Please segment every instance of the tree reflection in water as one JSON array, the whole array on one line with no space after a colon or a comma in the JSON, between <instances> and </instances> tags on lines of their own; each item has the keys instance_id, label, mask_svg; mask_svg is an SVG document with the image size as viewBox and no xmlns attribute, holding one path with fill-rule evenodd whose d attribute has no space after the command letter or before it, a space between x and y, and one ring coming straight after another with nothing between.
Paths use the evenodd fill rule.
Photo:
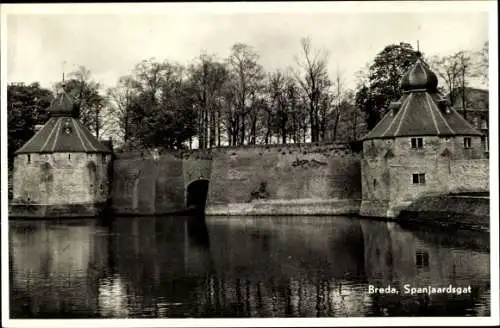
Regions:
<instances>
[{"instance_id":1,"label":"tree reflection in water","mask_svg":"<svg viewBox=\"0 0 500 328\"><path fill-rule=\"evenodd\" d=\"M470 234L464 233L454 242L439 232L404 230L398 224L343 217L217 217L188 216L184 217L123 217L106 220L99 224L97 220L43 221L10 221L11 317L18 317L272 317L328 317L397 315L489 315L489 252L481 248L466 247ZM456 297L441 295L407 297L390 295L368 295L368 284L383 286L390 284L401 288L403 284L424 285L449 284L473 286L473 294ZM473 236L476 247L481 237Z\"/></svg>"}]
</instances>

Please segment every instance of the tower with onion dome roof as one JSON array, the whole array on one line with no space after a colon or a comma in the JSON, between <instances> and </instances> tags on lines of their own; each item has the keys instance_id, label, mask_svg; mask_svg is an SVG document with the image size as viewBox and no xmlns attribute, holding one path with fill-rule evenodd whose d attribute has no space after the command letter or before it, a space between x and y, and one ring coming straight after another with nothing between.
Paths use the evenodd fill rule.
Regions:
<instances>
[{"instance_id":1,"label":"tower with onion dome roof","mask_svg":"<svg viewBox=\"0 0 500 328\"><path fill-rule=\"evenodd\" d=\"M15 153L13 179L13 200L10 207L10 216L39 216L43 217L56 216L96 216L106 204L109 195L108 174L108 169L111 162L111 151L94 137L87 128L79 122L77 112L70 96L61 88L47 110L51 117L39 131L19 149Z\"/></svg>"},{"instance_id":2,"label":"tower with onion dome roof","mask_svg":"<svg viewBox=\"0 0 500 328\"><path fill-rule=\"evenodd\" d=\"M361 215L383 217L396 217L400 211L420 197L435 194L445 194L457 192L488 191L489 174L484 145L481 138L482 134L463 118L438 91L438 78L417 52L416 61L401 79L400 85L402 92L400 99L390 103L387 113L375 127L363 138L362 179L362 196Z\"/></svg>"}]
</instances>

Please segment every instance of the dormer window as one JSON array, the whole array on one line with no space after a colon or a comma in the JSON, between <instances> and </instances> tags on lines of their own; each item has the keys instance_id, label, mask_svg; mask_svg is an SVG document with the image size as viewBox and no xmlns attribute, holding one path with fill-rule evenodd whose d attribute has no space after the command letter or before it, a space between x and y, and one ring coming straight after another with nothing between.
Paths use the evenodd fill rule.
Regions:
<instances>
[{"instance_id":1,"label":"dormer window","mask_svg":"<svg viewBox=\"0 0 500 328\"><path fill-rule=\"evenodd\" d=\"M411 138L411 148L414 149L422 149L423 147L423 138L419 137L417 138Z\"/></svg>"},{"instance_id":2,"label":"dormer window","mask_svg":"<svg viewBox=\"0 0 500 328\"><path fill-rule=\"evenodd\" d=\"M390 103L388 108L390 109L388 110L391 110L393 115L396 115L398 111L401 106L401 102L397 101L396 102L392 102Z\"/></svg>"},{"instance_id":3,"label":"dormer window","mask_svg":"<svg viewBox=\"0 0 500 328\"><path fill-rule=\"evenodd\" d=\"M438 100L438 107L442 113L444 113L448 114L449 112L449 103L447 99L443 98L443 99Z\"/></svg>"},{"instance_id":4,"label":"dormer window","mask_svg":"<svg viewBox=\"0 0 500 328\"><path fill-rule=\"evenodd\" d=\"M470 149L471 147L471 138L469 137L464 137L464 148L466 149Z\"/></svg>"}]
</instances>

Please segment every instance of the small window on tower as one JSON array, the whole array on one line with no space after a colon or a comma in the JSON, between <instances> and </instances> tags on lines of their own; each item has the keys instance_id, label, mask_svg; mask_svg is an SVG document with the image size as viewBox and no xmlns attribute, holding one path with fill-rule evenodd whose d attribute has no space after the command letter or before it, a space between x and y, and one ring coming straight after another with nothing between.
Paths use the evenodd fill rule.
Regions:
<instances>
[{"instance_id":1,"label":"small window on tower","mask_svg":"<svg viewBox=\"0 0 500 328\"><path fill-rule=\"evenodd\" d=\"M471 148L471 138L469 137L465 137L464 140L464 148L467 149Z\"/></svg>"},{"instance_id":2,"label":"small window on tower","mask_svg":"<svg viewBox=\"0 0 500 328\"><path fill-rule=\"evenodd\" d=\"M30 164L31 162L31 157L29 153L27 156L27 163Z\"/></svg>"},{"instance_id":3,"label":"small window on tower","mask_svg":"<svg viewBox=\"0 0 500 328\"><path fill-rule=\"evenodd\" d=\"M485 151L488 152L488 138L485 136L484 135L481 139L482 146Z\"/></svg>"},{"instance_id":4,"label":"small window on tower","mask_svg":"<svg viewBox=\"0 0 500 328\"><path fill-rule=\"evenodd\" d=\"M411 148L414 149L422 149L423 147L423 138L411 138Z\"/></svg>"},{"instance_id":5,"label":"small window on tower","mask_svg":"<svg viewBox=\"0 0 500 328\"><path fill-rule=\"evenodd\" d=\"M421 250L417 250L415 255L416 259L415 261L416 263L417 268L425 268L429 266L429 253L426 251Z\"/></svg>"},{"instance_id":6,"label":"small window on tower","mask_svg":"<svg viewBox=\"0 0 500 328\"><path fill-rule=\"evenodd\" d=\"M413 184L425 184L425 173L414 173L413 176Z\"/></svg>"}]
</instances>

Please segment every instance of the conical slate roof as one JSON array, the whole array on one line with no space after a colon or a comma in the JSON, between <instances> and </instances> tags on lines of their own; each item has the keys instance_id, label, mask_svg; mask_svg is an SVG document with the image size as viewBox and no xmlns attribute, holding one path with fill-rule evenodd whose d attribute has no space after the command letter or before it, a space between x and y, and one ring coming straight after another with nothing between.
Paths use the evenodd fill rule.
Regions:
<instances>
[{"instance_id":1,"label":"conical slate roof","mask_svg":"<svg viewBox=\"0 0 500 328\"><path fill-rule=\"evenodd\" d=\"M437 77L419 57L410 70L403 77L401 81L401 87L403 90L403 96L396 102L391 103L388 113L381 120L362 140L411 136L453 136L457 135L478 136L483 135L469 123L438 94L437 89Z\"/></svg>"},{"instance_id":2,"label":"conical slate roof","mask_svg":"<svg viewBox=\"0 0 500 328\"><path fill-rule=\"evenodd\" d=\"M61 90L51 104L47 111L50 113L51 117L41 129L16 152L16 154L29 153L43 153L66 152L99 153L110 153L111 151L94 137L87 128L80 123L75 117L75 113L73 103L69 95Z\"/></svg>"}]
</instances>

